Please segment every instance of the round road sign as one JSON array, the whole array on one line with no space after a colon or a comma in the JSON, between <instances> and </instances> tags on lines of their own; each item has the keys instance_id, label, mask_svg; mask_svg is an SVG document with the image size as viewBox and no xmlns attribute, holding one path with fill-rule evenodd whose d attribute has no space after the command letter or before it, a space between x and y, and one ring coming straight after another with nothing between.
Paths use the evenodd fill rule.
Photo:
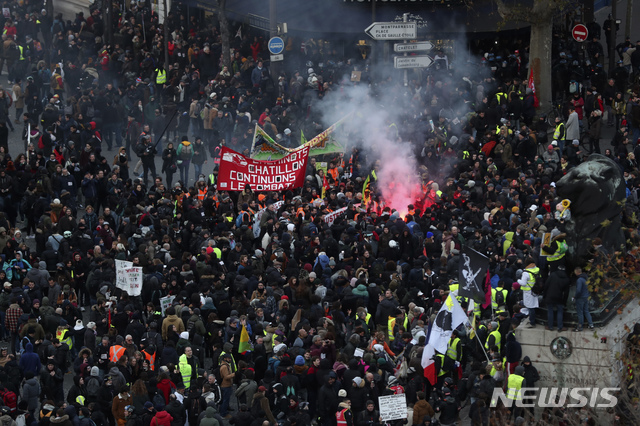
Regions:
<instances>
[{"instance_id":1,"label":"round road sign","mask_svg":"<svg viewBox=\"0 0 640 426\"><path fill-rule=\"evenodd\" d=\"M273 37L269 40L268 45L268 49L271 54L276 55L280 54L284 51L284 47L285 47L283 39L279 37Z\"/></svg>"},{"instance_id":2,"label":"round road sign","mask_svg":"<svg viewBox=\"0 0 640 426\"><path fill-rule=\"evenodd\" d=\"M572 35L575 40L579 42L583 42L588 39L587 38L588 34L588 30L585 25L581 24L577 24L572 30Z\"/></svg>"}]
</instances>

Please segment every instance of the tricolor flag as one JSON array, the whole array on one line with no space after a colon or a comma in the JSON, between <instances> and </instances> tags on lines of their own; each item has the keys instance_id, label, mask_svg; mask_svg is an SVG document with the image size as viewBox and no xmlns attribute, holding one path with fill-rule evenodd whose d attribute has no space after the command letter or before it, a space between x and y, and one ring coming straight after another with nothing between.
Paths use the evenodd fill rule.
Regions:
<instances>
[{"instance_id":1,"label":"tricolor flag","mask_svg":"<svg viewBox=\"0 0 640 426\"><path fill-rule=\"evenodd\" d=\"M244 354L247 352L252 350L252 347L250 341L249 334L245 325L242 325L238 350L239 353Z\"/></svg>"},{"instance_id":2,"label":"tricolor flag","mask_svg":"<svg viewBox=\"0 0 640 426\"><path fill-rule=\"evenodd\" d=\"M434 358L436 351L441 354L445 354L447 350L447 346L453 331L467 320L467 316L455 297L448 295L437 315L430 332L428 342L424 348L421 363L424 370L424 376L433 386L436 382L437 373L435 370L435 363Z\"/></svg>"}]
</instances>

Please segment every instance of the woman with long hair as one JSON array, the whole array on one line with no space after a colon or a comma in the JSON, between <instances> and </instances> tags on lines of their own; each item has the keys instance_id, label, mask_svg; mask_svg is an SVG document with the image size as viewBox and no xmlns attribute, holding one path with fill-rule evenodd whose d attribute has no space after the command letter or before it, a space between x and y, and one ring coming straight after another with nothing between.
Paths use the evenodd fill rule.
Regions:
<instances>
[{"instance_id":1,"label":"woman with long hair","mask_svg":"<svg viewBox=\"0 0 640 426\"><path fill-rule=\"evenodd\" d=\"M131 389L132 400L132 404L134 407L134 412L141 416L144 412L144 406L145 402L149 401L149 394L145 382L141 379L137 379L134 383Z\"/></svg>"}]
</instances>

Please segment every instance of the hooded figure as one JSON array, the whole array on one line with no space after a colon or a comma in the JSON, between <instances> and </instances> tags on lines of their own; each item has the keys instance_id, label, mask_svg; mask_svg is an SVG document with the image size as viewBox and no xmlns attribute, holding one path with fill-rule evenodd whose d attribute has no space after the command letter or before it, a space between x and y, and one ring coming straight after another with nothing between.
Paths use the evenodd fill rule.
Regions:
<instances>
[{"instance_id":1,"label":"hooded figure","mask_svg":"<svg viewBox=\"0 0 640 426\"><path fill-rule=\"evenodd\" d=\"M40 384L37 379L35 375L30 372L24 374L25 380L22 389L22 400L27 402L29 411L33 412L37 409L39 402L39 398L41 390Z\"/></svg>"},{"instance_id":2,"label":"hooded figure","mask_svg":"<svg viewBox=\"0 0 640 426\"><path fill-rule=\"evenodd\" d=\"M218 420L214 417L216 413L215 408L209 406L209 407L206 408L204 418L200 421L200 426L220 426Z\"/></svg>"},{"instance_id":3,"label":"hooded figure","mask_svg":"<svg viewBox=\"0 0 640 426\"><path fill-rule=\"evenodd\" d=\"M37 289L42 289L47 287L50 274L47 269L47 263L44 261L40 261L36 266L28 271L26 277L27 278L34 281Z\"/></svg>"},{"instance_id":4,"label":"hooded figure","mask_svg":"<svg viewBox=\"0 0 640 426\"><path fill-rule=\"evenodd\" d=\"M39 374L41 370L41 363L38 354L33 352L33 347L32 343L27 343L25 348L25 352L21 355L20 362L20 369L23 375L26 375L27 372L31 372L35 375Z\"/></svg>"}]
</instances>

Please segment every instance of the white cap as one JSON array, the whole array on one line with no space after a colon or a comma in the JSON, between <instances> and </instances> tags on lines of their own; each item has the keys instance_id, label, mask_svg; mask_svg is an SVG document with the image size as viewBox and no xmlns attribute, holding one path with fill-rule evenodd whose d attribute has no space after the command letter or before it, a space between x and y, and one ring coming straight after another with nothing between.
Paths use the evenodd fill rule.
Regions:
<instances>
[{"instance_id":1,"label":"white cap","mask_svg":"<svg viewBox=\"0 0 640 426\"><path fill-rule=\"evenodd\" d=\"M342 398L346 398L347 397L347 393L345 389L340 389L338 393L338 397Z\"/></svg>"}]
</instances>

